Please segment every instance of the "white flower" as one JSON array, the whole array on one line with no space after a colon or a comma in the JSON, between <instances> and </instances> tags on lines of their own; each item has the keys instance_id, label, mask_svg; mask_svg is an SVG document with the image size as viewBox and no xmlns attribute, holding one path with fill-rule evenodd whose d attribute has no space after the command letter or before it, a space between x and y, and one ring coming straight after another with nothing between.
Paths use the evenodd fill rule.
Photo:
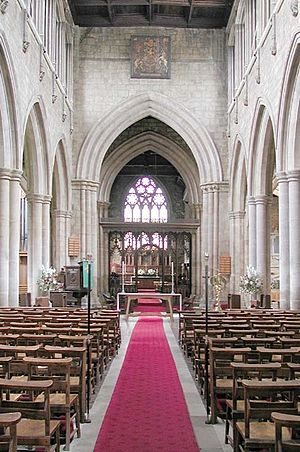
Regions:
<instances>
[{"instance_id":1,"label":"white flower","mask_svg":"<svg viewBox=\"0 0 300 452\"><path fill-rule=\"evenodd\" d=\"M37 281L39 288L42 292L46 292L58 290L58 289L62 288L62 284L61 283L57 281L58 275L57 271L55 268L51 267L47 269L43 266L42 267L41 272L41 276Z\"/></svg>"}]
</instances>

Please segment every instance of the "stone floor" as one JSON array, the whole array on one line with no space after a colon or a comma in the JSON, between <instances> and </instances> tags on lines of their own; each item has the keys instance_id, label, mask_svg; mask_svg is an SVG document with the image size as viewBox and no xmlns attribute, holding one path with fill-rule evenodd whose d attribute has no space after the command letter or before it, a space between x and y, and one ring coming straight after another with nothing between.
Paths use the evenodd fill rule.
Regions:
<instances>
[{"instance_id":1,"label":"stone floor","mask_svg":"<svg viewBox=\"0 0 300 452\"><path fill-rule=\"evenodd\" d=\"M211 452L232 451L231 447L224 444L224 424L221 420L218 425L207 425L205 422L207 418L206 411L199 393L188 367L183 354L174 335L176 331L176 317L172 329L169 317L164 319L164 328L177 369L184 393L192 423L199 447L202 452ZM123 318L121 323L122 335L122 344L117 355L112 362L91 408L90 413L90 423L86 423L82 425L82 434L80 439L75 438L71 444L71 452L92 452L102 422L113 392L126 352L132 330L137 320L137 316L125 321ZM122 427L122 420L120 420L120 430ZM113 451L102 451L105 452L115 452Z\"/></svg>"}]
</instances>

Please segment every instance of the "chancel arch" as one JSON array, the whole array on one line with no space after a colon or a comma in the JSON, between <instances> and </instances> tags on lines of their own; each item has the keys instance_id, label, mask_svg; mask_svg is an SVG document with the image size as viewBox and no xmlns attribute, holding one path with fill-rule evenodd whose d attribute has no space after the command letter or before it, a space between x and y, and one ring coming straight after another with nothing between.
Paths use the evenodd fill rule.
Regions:
<instances>
[{"instance_id":1,"label":"chancel arch","mask_svg":"<svg viewBox=\"0 0 300 452\"><path fill-rule=\"evenodd\" d=\"M132 159L149 149L153 150L167 159L178 171L183 178L187 188L188 197L191 203L199 203L201 199L201 192L199 184L199 175L195 159L191 153L167 137L152 131L146 131L131 138L117 147L104 159L100 175L101 184L99 190L99 201L104 202L109 202L110 191L115 178L122 168ZM185 158L181 158L184 154Z\"/></svg>"},{"instance_id":2,"label":"chancel arch","mask_svg":"<svg viewBox=\"0 0 300 452\"><path fill-rule=\"evenodd\" d=\"M76 172L77 179L97 180L100 173L103 159L109 147L118 136L127 128L139 120L148 116L151 116L163 122L175 130L185 141L189 147L196 161L200 175L201 180L203 183L223 180L223 171L219 154L213 141L205 127L189 112L182 106L178 104L170 98L164 95L153 93L148 93L131 97L126 101L122 103L108 115L100 120L91 130L84 141L80 151Z\"/></svg>"},{"instance_id":3,"label":"chancel arch","mask_svg":"<svg viewBox=\"0 0 300 452\"><path fill-rule=\"evenodd\" d=\"M107 249L107 241L100 226L99 238L93 235L93 225L98 217L107 218L111 187L118 173L131 159L153 146L158 155L164 156L177 170L186 185L185 198L187 205L188 218L198 222L199 227L192 246L195 251L193 265L195 277L193 291L200 293L202 284L201 277L201 256L208 248L210 252L209 262L210 268L218 268L219 249L219 217L220 207L227 194L227 185L223 180L223 172L219 154L208 132L192 113L166 96L149 93L131 97L94 126L86 138L81 148L76 169L76 178L73 182L73 192L81 207L81 212L74 221L79 225L81 240L81 255L85 255L92 250L98 249L101 272L96 283L103 291L107 278L102 275L109 268L102 251ZM182 144L169 136L164 136L149 128L144 134L139 132L136 136L120 140L122 134L140 121L145 120L151 118L167 127L180 137ZM90 197L95 199L96 195L98 202L98 214ZM208 225L200 235L200 221ZM91 221L86 217L82 217L89 207L88 215L92 217ZM202 197L208 202L203 203L204 208L202 209Z\"/></svg>"}]
</instances>

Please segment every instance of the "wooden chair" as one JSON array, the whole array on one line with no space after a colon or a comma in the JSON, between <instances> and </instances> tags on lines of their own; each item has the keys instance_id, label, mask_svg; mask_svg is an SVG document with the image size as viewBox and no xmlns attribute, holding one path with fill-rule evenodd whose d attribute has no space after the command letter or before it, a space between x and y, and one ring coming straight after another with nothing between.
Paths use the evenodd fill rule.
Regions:
<instances>
[{"instance_id":1,"label":"wooden chair","mask_svg":"<svg viewBox=\"0 0 300 452\"><path fill-rule=\"evenodd\" d=\"M237 448L237 441L236 422L240 419L244 419L244 408L243 389L241 383L242 379L252 378L261 381L262 379L271 378L274 382L277 377L277 373L281 366L281 363L267 364L263 364L235 363L231 363L232 373L232 399L226 399L226 410L225 433L225 443L230 443L235 451ZM230 424L232 427L232 437L230 436L229 431Z\"/></svg>"},{"instance_id":2,"label":"wooden chair","mask_svg":"<svg viewBox=\"0 0 300 452\"><path fill-rule=\"evenodd\" d=\"M236 423L238 450L242 450L246 452L259 449L270 450L274 450L275 444L275 425L270 421L272 412L276 411L287 414L297 414L297 403L300 392L300 381L266 381L242 380L242 384L244 388L244 404L245 416L244 421L240 420ZM289 430L284 427L282 431L284 440L290 440L291 436Z\"/></svg>"},{"instance_id":3,"label":"wooden chair","mask_svg":"<svg viewBox=\"0 0 300 452\"><path fill-rule=\"evenodd\" d=\"M0 414L0 427L1 431L0 436L0 443L1 451L4 444L9 452L17 452L17 434L16 425L20 422L21 418L21 412L15 412L13 413L4 413Z\"/></svg>"},{"instance_id":4,"label":"wooden chair","mask_svg":"<svg viewBox=\"0 0 300 452\"><path fill-rule=\"evenodd\" d=\"M232 362L238 359L244 362L247 360L247 356L251 351L250 347L236 348L219 348L213 347L210 341L209 352L210 376L209 381L211 414L211 423L217 423L217 416L221 417L225 417L225 409L221 409L220 405L222 396L224 404L228 394L232 394L232 373L231 362Z\"/></svg>"},{"instance_id":5,"label":"wooden chair","mask_svg":"<svg viewBox=\"0 0 300 452\"><path fill-rule=\"evenodd\" d=\"M53 384L53 380L35 381L15 381L4 379L0 379L0 413L20 412L22 416L21 420L17 425L17 442L19 446L39 447L43 447L46 452L51 452L55 446L55 452L59 452L60 444L60 438L59 433L60 425L60 421L50 419L50 407L49 403L50 397L50 389ZM20 392L22 395L22 400L10 400L10 392ZM37 402L34 397L43 392L43 401Z\"/></svg>"},{"instance_id":6,"label":"wooden chair","mask_svg":"<svg viewBox=\"0 0 300 452\"><path fill-rule=\"evenodd\" d=\"M72 358L50 359L25 357L24 362L29 366L29 380L38 380L49 379L54 380L50 390L50 405L51 415L56 417L62 414L65 416L66 428L66 443L65 450L69 450L70 446L70 442L77 430L77 437L80 437L80 415L78 394L71 394L70 376L71 370ZM39 401L43 401L43 395L40 395L34 400ZM71 433L71 426L75 421L76 427Z\"/></svg>"},{"instance_id":7,"label":"wooden chair","mask_svg":"<svg viewBox=\"0 0 300 452\"><path fill-rule=\"evenodd\" d=\"M84 422L86 410L86 378L87 356L87 351L86 347L68 347L50 346L46 345L42 351L42 353L46 353L47 357L60 358L68 357L72 358L71 373L70 381L71 393L75 393L79 395L80 417L80 421Z\"/></svg>"},{"instance_id":8,"label":"wooden chair","mask_svg":"<svg viewBox=\"0 0 300 452\"><path fill-rule=\"evenodd\" d=\"M300 451L300 439L293 439L293 436L295 436L295 432L296 430L299 436L300 420L300 415L289 415L277 412L272 412L271 417L275 424L275 452L293 452ZM283 428L287 428L291 434L291 439L287 440L283 440Z\"/></svg>"}]
</instances>

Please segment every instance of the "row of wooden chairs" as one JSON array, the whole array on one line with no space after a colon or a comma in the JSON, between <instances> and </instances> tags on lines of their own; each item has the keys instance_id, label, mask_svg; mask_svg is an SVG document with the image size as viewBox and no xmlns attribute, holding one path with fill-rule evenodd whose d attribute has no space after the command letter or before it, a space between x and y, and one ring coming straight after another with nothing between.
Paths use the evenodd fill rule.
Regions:
<instances>
[{"instance_id":1,"label":"row of wooden chairs","mask_svg":"<svg viewBox=\"0 0 300 452\"><path fill-rule=\"evenodd\" d=\"M69 450L70 442L76 432L80 436L80 421L84 422L86 413L87 369L87 362L89 357L92 371L91 380L93 385L97 384L97 379L101 378L105 367L117 352L121 341L119 313L94 312L88 333L86 312L76 318L72 312L68 311L66 320L60 311L56 318L47 313L46 319L43 312L40 319L40 314L29 315L35 319L30 319L26 313L20 320L16 318L19 312L12 315L12 322L11 313L0 322L0 388L0 392L3 396L0 402L0 412L13 412L9 417L5 435L0 436L0 444L7 441L8 436L14 437L14 432L16 437L10 441L11 450L16 450L14 444L44 447L45 451L52 449L59 450L61 429L65 429L66 449ZM52 382L48 389L40 392L26 387L35 383L41 384L45 379ZM50 417L37 411L45 401L47 390L49 394ZM44 417L47 423L50 418L50 424L45 426L43 436L39 416ZM37 425L34 433L26 439L29 423L31 433L33 428L33 422ZM1 387L2 380L8 382L9 388L2 392ZM16 418L14 411L19 409L18 425L11 420ZM29 412L36 416L30 423L26 421ZM27 443L32 435L31 445ZM28 402L32 403L32 407L28 408ZM51 419L55 415L59 419ZM69 385L65 387L67 380Z\"/></svg>"},{"instance_id":2,"label":"row of wooden chairs","mask_svg":"<svg viewBox=\"0 0 300 452\"><path fill-rule=\"evenodd\" d=\"M299 421L300 367L300 349L299 324L299 313L279 313L275 315L267 313L242 316L227 312L228 313L210 313L208 325L208 332L206 336L205 319L203 313L182 313L179 330L179 340L186 355L192 359L196 377L203 388L205 398L210 398L211 422L215 423L218 417L225 417L225 440L231 443L235 451L265 451L300 450L299 442L294 434ZM205 364L205 348L209 347L209 361L208 370ZM209 382L207 388L204 384L204 380Z\"/></svg>"}]
</instances>

